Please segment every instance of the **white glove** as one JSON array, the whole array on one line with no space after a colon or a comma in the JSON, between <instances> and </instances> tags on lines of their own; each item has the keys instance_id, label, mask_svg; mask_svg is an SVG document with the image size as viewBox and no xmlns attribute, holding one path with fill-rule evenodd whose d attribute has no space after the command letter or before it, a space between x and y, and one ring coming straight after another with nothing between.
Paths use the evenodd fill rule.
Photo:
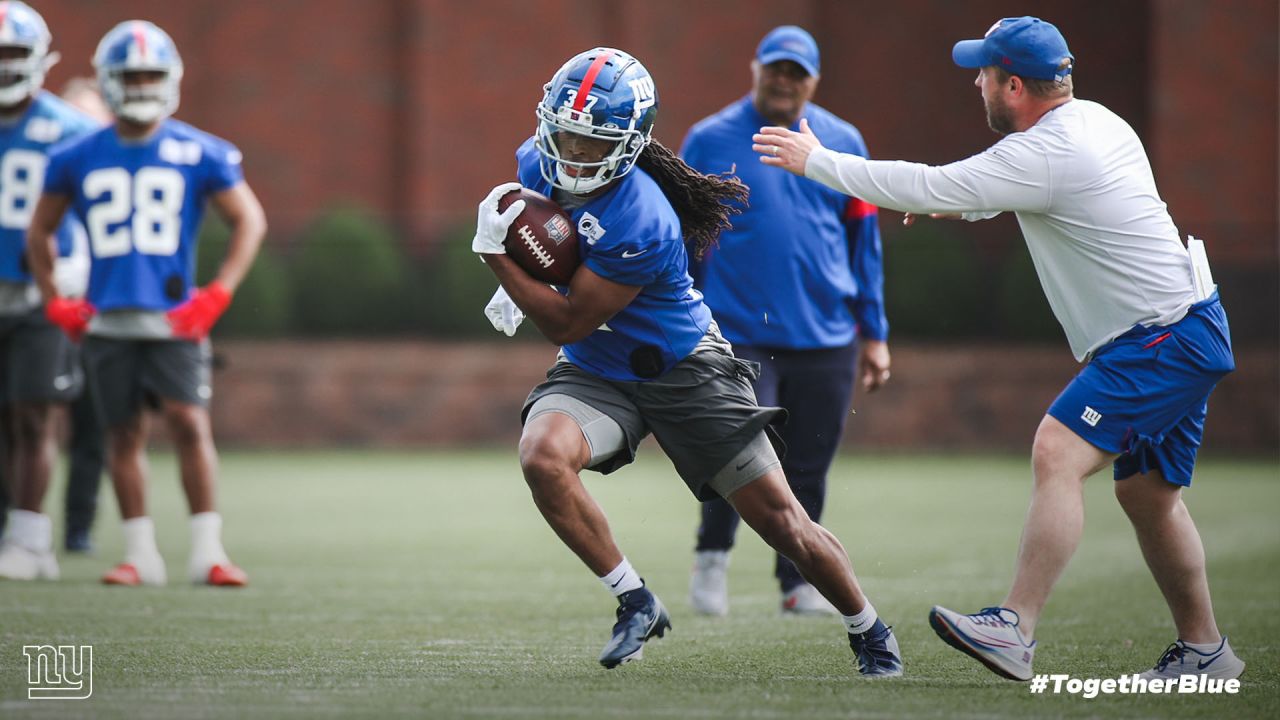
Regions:
<instances>
[{"instance_id":1,"label":"white glove","mask_svg":"<svg viewBox=\"0 0 1280 720\"><path fill-rule=\"evenodd\" d=\"M509 227L516 217L525 208L525 201L521 200L514 201L502 214L497 211L499 200L505 195L522 187L519 183L509 182L495 187L478 206L478 215L476 232L472 245L473 252L480 254L506 254L503 243Z\"/></svg>"},{"instance_id":2,"label":"white glove","mask_svg":"<svg viewBox=\"0 0 1280 720\"><path fill-rule=\"evenodd\" d=\"M509 337L513 336L524 317L522 310L513 302L504 288L500 285L485 309L485 314L495 329L504 333Z\"/></svg>"}]
</instances>

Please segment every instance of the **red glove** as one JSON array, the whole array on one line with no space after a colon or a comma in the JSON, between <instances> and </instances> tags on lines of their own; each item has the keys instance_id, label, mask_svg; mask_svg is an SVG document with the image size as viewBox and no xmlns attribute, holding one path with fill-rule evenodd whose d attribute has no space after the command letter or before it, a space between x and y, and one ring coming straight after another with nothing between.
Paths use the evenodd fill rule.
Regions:
<instances>
[{"instance_id":1,"label":"red glove","mask_svg":"<svg viewBox=\"0 0 1280 720\"><path fill-rule=\"evenodd\" d=\"M193 340L201 340L206 337L213 326L229 305L231 300L231 293L215 280L204 287L196 290L188 300L167 313L168 318L175 335L182 338Z\"/></svg>"},{"instance_id":2,"label":"red glove","mask_svg":"<svg viewBox=\"0 0 1280 720\"><path fill-rule=\"evenodd\" d=\"M79 342L87 328L89 321L96 313L96 309L87 300L59 297L52 298L45 306L45 316L52 323L62 329L65 334L74 342Z\"/></svg>"}]
</instances>

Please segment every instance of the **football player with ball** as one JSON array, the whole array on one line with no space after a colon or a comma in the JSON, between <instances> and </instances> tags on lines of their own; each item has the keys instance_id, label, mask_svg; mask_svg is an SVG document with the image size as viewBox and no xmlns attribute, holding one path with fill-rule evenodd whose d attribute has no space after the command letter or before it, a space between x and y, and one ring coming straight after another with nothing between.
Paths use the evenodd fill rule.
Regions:
<instances>
[{"instance_id":1,"label":"football player with ball","mask_svg":"<svg viewBox=\"0 0 1280 720\"><path fill-rule=\"evenodd\" d=\"M669 614L617 546L603 512L581 483L582 469L608 474L633 461L640 440L652 432L693 494L701 500L723 496L769 545L793 561L804 576L841 612L860 673L874 677L902 673L897 642L858 585L845 550L832 534L811 520L789 488L767 430L783 411L758 405L751 384L759 367L734 356L689 276L687 247L704 254L728 222L731 201L745 202L746 190L737 180L697 173L651 137L659 101L653 78L634 57L613 48L597 48L572 57L552 78L537 109L537 133L517 150L519 183L500 184L481 202L473 250L481 255L502 285L486 312L498 329L512 332L524 314L561 350L544 383L533 389L525 404L519 458L535 503L555 532L618 600L617 621L598 661L608 669L640 657L645 642L670 628ZM527 203L518 199L499 212L501 198L523 186L550 197L570 214L582 262L567 284L552 288L533 277L509 255L503 239Z\"/></svg>"}]
</instances>

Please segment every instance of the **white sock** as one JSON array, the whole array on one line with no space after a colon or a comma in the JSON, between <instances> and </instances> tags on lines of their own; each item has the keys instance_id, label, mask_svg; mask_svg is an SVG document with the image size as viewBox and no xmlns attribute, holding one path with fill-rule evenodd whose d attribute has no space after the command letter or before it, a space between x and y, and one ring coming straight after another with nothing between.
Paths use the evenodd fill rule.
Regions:
<instances>
[{"instance_id":1,"label":"white sock","mask_svg":"<svg viewBox=\"0 0 1280 720\"><path fill-rule=\"evenodd\" d=\"M216 512L204 512L191 515L190 519L191 537L191 555L193 563L205 565L225 564L229 562L221 541L221 533L222 521L220 514Z\"/></svg>"},{"instance_id":2,"label":"white sock","mask_svg":"<svg viewBox=\"0 0 1280 720\"><path fill-rule=\"evenodd\" d=\"M8 513L7 538L16 544L33 552L40 553L50 552L52 548L52 526L51 519L46 515L25 510L11 509Z\"/></svg>"},{"instance_id":3,"label":"white sock","mask_svg":"<svg viewBox=\"0 0 1280 720\"><path fill-rule=\"evenodd\" d=\"M1208 643L1194 643L1183 641L1184 645L1203 654L1209 655L1215 653L1221 648L1225 649L1225 639L1220 639L1219 641Z\"/></svg>"},{"instance_id":4,"label":"white sock","mask_svg":"<svg viewBox=\"0 0 1280 720\"><path fill-rule=\"evenodd\" d=\"M140 561L150 560L159 554L155 536L154 524L149 516L142 516L123 521L123 529L125 541L125 560L136 565Z\"/></svg>"},{"instance_id":5,"label":"white sock","mask_svg":"<svg viewBox=\"0 0 1280 720\"><path fill-rule=\"evenodd\" d=\"M599 579L615 597L629 591L637 589L643 586L642 581L625 556L620 564L609 573Z\"/></svg>"},{"instance_id":6,"label":"white sock","mask_svg":"<svg viewBox=\"0 0 1280 720\"><path fill-rule=\"evenodd\" d=\"M863 610L855 615L843 615L841 616L849 634L859 635L866 632L871 629L878 617L874 608L868 601Z\"/></svg>"}]
</instances>

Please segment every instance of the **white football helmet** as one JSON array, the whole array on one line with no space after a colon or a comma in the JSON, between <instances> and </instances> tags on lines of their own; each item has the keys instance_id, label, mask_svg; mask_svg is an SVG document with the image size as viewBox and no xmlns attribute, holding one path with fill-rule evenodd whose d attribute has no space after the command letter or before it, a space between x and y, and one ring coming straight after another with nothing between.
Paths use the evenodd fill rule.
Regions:
<instances>
[{"instance_id":1,"label":"white football helmet","mask_svg":"<svg viewBox=\"0 0 1280 720\"><path fill-rule=\"evenodd\" d=\"M0 48L19 48L25 52L25 56L0 58L0 108L15 106L37 93L42 87L46 72L58 59L58 55L49 53L51 35L44 20L36 11L26 4L17 0L0 1ZM6 54L18 54L9 49Z\"/></svg>"},{"instance_id":2,"label":"white football helmet","mask_svg":"<svg viewBox=\"0 0 1280 720\"><path fill-rule=\"evenodd\" d=\"M635 166L641 153L650 140L656 117L658 100L654 81L642 64L629 54L613 48L601 47L577 54L563 65L544 88L544 96L536 110L538 121L534 145L540 154L540 168L543 178L556 187L574 194L587 194L627 175ZM559 137L563 134L573 134L614 143L602 160L594 162L574 161L563 153Z\"/></svg>"},{"instance_id":3,"label":"white football helmet","mask_svg":"<svg viewBox=\"0 0 1280 720\"><path fill-rule=\"evenodd\" d=\"M93 60L104 99L115 115L122 119L141 124L146 124L168 117L178 108L180 97L180 84L183 74L183 63L171 37L151 22L139 20L121 22L107 33L99 43ZM126 82L127 73L163 73L159 82L132 84Z\"/></svg>"}]
</instances>

